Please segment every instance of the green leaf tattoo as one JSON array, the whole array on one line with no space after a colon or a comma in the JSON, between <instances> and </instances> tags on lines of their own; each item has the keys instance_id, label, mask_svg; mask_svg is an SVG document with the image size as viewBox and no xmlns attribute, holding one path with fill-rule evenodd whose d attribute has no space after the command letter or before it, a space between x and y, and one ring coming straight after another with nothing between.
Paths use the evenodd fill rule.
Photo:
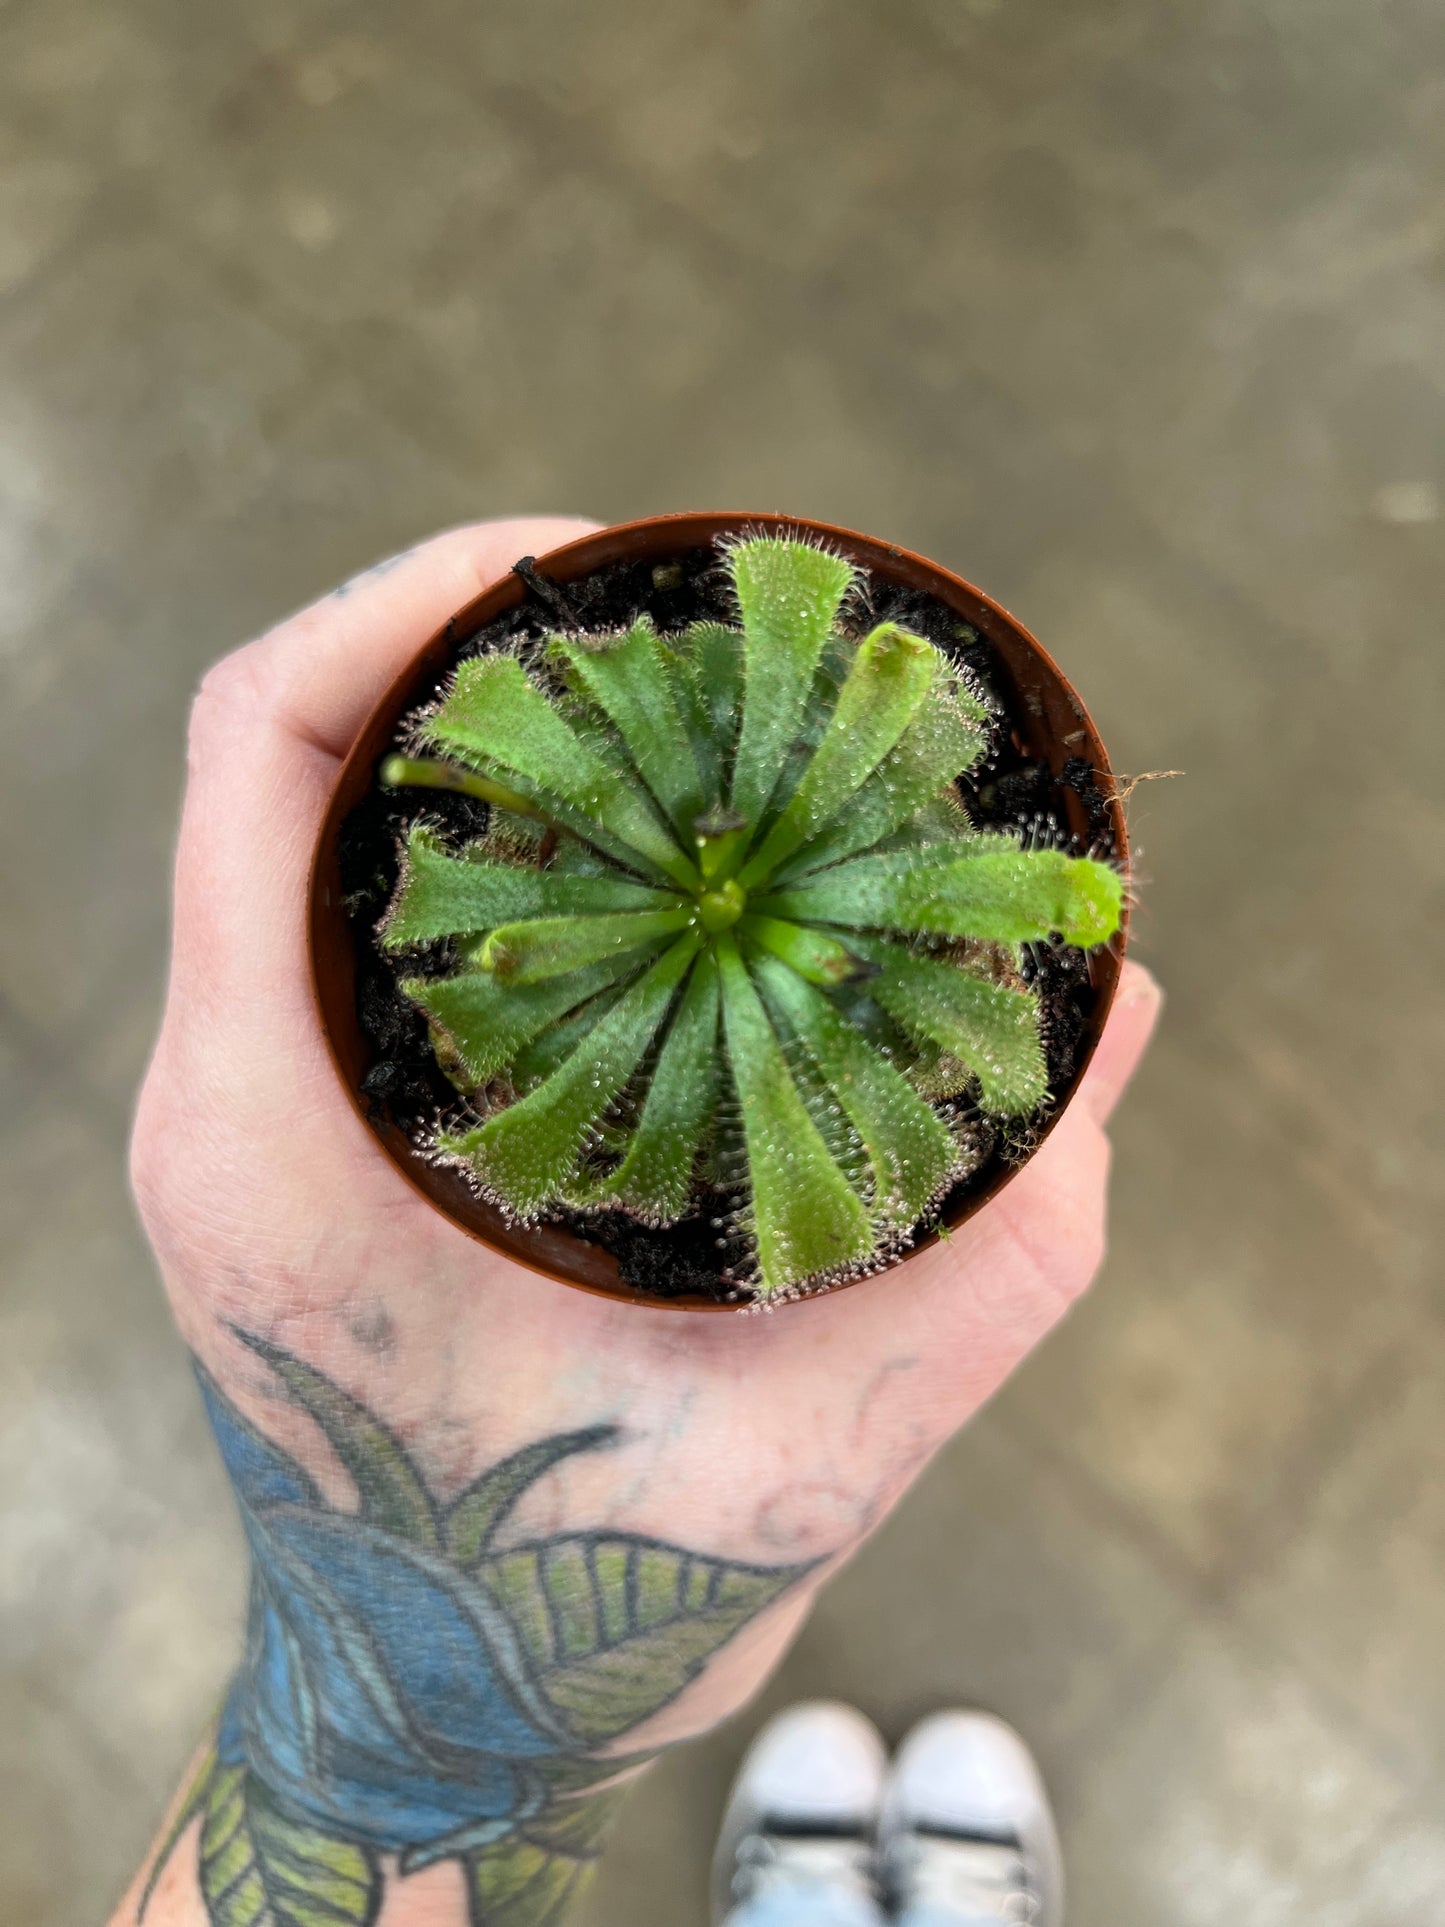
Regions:
<instances>
[{"instance_id":1,"label":"green leaf tattoo","mask_svg":"<svg viewBox=\"0 0 1445 1927\"><path fill-rule=\"evenodd\" d=\"M217 1767L209 1777L200 1840L200 1886L213 1927L369 1927L379 1911L382 1887L376 1854L284 1815L261 1783L243 1767Z\"/></svg>"},{"instance_id":2,"label":"green leaf tattoo","mask_svg":"<svg viewBox=\"0 0 1445 1927\"><path fill-rule=\"evenodd\" d=\"M500 1526L525 1492L553 1466L575 1454L613 1444L619 1435L613 1426L597 1426L543 1440L519 1450L478 1477L446 1508L442 1516L447 1555L461 1568L472 1570L487 1552Z\"/></svg>"},{"instance_id":3,"label":"green leaf tattoo","mask_svg":"<svg viewBox=\"0 0 1445 1927\"><path fill-rule=\"evenodd\" d=\"M386 1882L447 1859L462 1866L473 1927L551 1927L585 1881L639 1756L621 1743L685 1689L719 1649L809 1572L813 1562L767 1567L620 1531L576 1529L538 1538L508 1532L515 1507L536 1484L575 1455L617 1446L618 1428L604 1423L538 1439L497 1462L444 1502L432 1492L400 1438L362 1402L282 1345L238 1330L288 1403L313 1422L353 1481L355 1510L333 1507L302 1468L268 1440L199 1366L200 1387L241 1507L254 1561L248 1651L209 1749L159 1850L139 1907L143 1914L162 1868L198 1821L198 1879L211 1927L366 1927L378 1917Z\"/></svg>"},{"instance_id":4,"label":"green leaf tattoo","mask_svg":"<svg viewBox=\"0 0 1445 1927\"><path fill-rule=\"evenodd\" d=\"M274 1369L292 1399L316 1422L358 1488L365 1516L386 1530L423 1545L435 1545L439 1534L432 1500L398 1440L366 1408L301 1359L253 1335L238 1331L237 1336Z\"/></svg>"},{"instance_id":5,"label":"green leaf tattoo","mask_svg":"<svg viewBox=\"0 0 1445 1927\"><path fill-rule=\"evenodd\" d=\"M591 1878L613 1822L629 1789L623 1787L600 1792L587 1801L553 1806L535 1820L521 1824L515 1837L472 1854L467 1862L468 1898L472 1927L548 1927L562 1919Z\"/></svg>"},{"instance_id":6,"label":"green leaf tattoo","mask_svg":"<svg viewBox=\"0 0 1445 1927\"><path fill-rule=\"evenodd\" d=\"M626 1535L577 1533L517 1548L485 1563L478 1571L521 1635L549 1703L560 1712L577 1744L592 1747L617 1739L683 1690L704 1664L742 1625L781 1595L797 1576L791 1569L759 1568L689 1554L675 1547Z\"/></svg>"}]
</instances>

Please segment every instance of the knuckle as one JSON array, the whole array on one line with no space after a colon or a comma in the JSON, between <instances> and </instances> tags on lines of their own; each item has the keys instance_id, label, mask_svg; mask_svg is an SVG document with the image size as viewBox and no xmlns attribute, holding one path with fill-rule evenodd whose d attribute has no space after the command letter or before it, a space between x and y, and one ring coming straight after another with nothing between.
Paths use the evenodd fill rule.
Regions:
<instances>
[{"instance_id":1,"label":"knuckle","mask_svg":"<svg viewBox=\"0 0 1445 1927\"><path fill-rule=\"evenodd\" d=\"M163 1132L160 1124L153 1072L142 1086L128 1147L128 1174L131 1191L143 1223L150 1229L166 1217L170 1188L168 1177L169 1163L163 1148Z\"/></svg>"},{"instance_id":2,"label":"knuckle","mask_svg":"<svg viewBox=\"0 0 1445 1927\"><path fill-rule=\"evenodd\" d=\"M1080 1213L1070 1227L1068 1236L1060 1251L1059 1261L1052 1271L1053 1294L1056 1311L1060 1316L1084 1295L1103 1266L1106 1253L1106 1234L1103 1210L1101 1204L1096 1208Z\"/></svg>"},{"instance_id":3,"label":"knuckle","mask_svg":"<svg viewBox=\"0 0 1445 1927\"><path fill-rule=\"evenodd\" d=\"M1105 1135L1092 1121L1070 1117L1003 1195L998 1221L1013 1250L1013 1277L1024 1281L1021 1297L1025 1317L1046 1331L1083 1295L1102 1266L1106 1250L1106 1197L1110 1151Z\"/></svg>"},{"instance_id":4,"label":"knuckle","mask_svg":"<svg viewBox=\"0 0 1445 1927\"><path fill-rule=\"evenodd\" d=\"M1096 1215L1078 1228L1068 1264L1064 1267L1059 1282L1058 1297L1061 1310L1066 1309L1084 1295L1103 1266L1106 1253L1106 1238L1102 1215Z\"/></svg>"},{"instance_id":5,"label":"knuckle","mask_svg":"<svg viewBox=\"0 0 1445 1927\"><path fill-rule=\"evenodd\" d=\"M275 701L269 666L269 654L263 642L252 643L221 658L203 674L191 705L188 738L188 753L192 766L204 759L218 739L233 737L238 728L270 711Z\"/></svg>"},{"instance_id":6,"label":"knuckle","mask_svg":"<svg viewBox=\"0 0 1445 1927\"><path fill-rule=\"evenodd\" d=\"M1053 1293L1057 1310L1060 1315L1085 1293L1103 1266L1107 1248L1105 1201L1101 1187L1077 1201L1075 1208L1062 1225L1056 1263L1052 1268Z\"/></svg>"}]
</instances>

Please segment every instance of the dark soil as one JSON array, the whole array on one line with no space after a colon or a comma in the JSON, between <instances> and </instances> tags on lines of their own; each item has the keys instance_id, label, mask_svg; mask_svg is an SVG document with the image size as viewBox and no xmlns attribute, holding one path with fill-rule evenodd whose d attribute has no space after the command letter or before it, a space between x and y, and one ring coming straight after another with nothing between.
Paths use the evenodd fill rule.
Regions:
<instances>
[{"instance_id":1,"label":"dark soil","mask_svg":"<svg viewBox=\"0 0 1445 1927\"><path fill-rule=\"evenodd\" d=\"M340 839L341 880L356 944L358 1018L375 1054L361 1085L375 1113L416 1136L457 1103L456 1092L434 1060L423 1019L397 989L398 970L381 951L374 933L395 889L401 848L412 820L423 815L460 843L484 833L489 810L481 801L442 791L386 792L376 788L346 819ZM990 754L958 784L972 817L981 827L1014 828L1036 843L1114 854L1108 803L1087 760L1071 757L1056 780L1045 762L1027 757L1018 746L1015 691L992 644L944 604L918 592L866 579L856 613L860 627L891 618L930 638L954 658L996 717ZM612 628L649 612L660 631L678 630L699 619L733 619L728 587L713 550L684 552L671 564L623 563L599 571L582 582L556 586L538 575L527 557L515 566L529 590L520 606L456 645L453 664L502 644L539 641L557 627ZM740 1294L727 1275L743 1254L726 1229L728 1202L721 1194L704 1193L695 1216L667 1230L649 1230L620 1215L557 1214L574 1232L614 1253L623 1279L639 1291L657 1297L700 1295L727 1302ZM1039 987L1051 1098L1062 1099L1073 1081L1077 1050L1095 1002L1084 954L1066 945L1031 946L1024 972ZM995 1133L982 1165L952 1192L929 1222L945 1219L965 1197L997 1181L1001 1167L1027 1156L1035 1139L1027 1121ZM404 975L454 968L445 945L422 958L408 957ZM1085 826L1082 836L1070 831L1069 801Z\"/></svg>"}]
</instances>

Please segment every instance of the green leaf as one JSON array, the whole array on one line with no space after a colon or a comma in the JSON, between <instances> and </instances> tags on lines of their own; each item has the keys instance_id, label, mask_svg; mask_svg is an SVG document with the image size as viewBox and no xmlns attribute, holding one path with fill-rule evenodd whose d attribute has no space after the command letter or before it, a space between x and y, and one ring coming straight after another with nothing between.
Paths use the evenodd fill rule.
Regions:
<instances>
[{"instance_id":1,"label":"green leaf","mask_svg":"<svg viewBox=\"0 0 1445 1927\"><path fill-rule=\"evenodd\" d=\"M617 1427L602 1424L544 1439L521 1449L486 1470L445 1508L442 1525L447 1555L463 1570L471 1570L487 1552L498 1529L523 1494L557 1463L578 1453L612 1446L620 1436Z\"/></svg>"},{"instance_id":2,"label":"green leaf","mask_svg":"<svg viewBox=\"0 0 1445 1927\"><path fill-rule=\"evenodd\" d=\"M972 846L987 840L987 833L976 830L956 789L951 787L926 801L909 822L875 844L872 853L921 851L940 844L948 844L953 855L961 856Z\"/></svg>"},{"instance_id":3,"label":"green leaf","mask_svg":"<svg viewBox=\"0 0 1445 1927\"><path fill-rule=\"evenodd\" d=\"M704 802L692 748L651 619L643 615L623 634L609 637L555 638L551 648L569 664L576 683L615 725L644 783L676 827L685 834Z\"/></svg>"},{"instance_id":4,"label":"green leaf","mask_svg":"<svg viewBox=\"0 0 1445 1927\"><path fill-rule=\"evenodd\" d=\"M658 897L668 907L595 916L552 917L504 924L491 932L477 954L480 967L510 984L525 985L544 981L647 946L659 945L684 930L697 913L694 904Z\"/></svg>"},{"instance_id":5,"label":"green leaf","mask_svg":"<svg viewBox=\"0 0 1445 1927\"><path fill-rule=\"evenodd\" d=\"M869 951L883 966L880 976L868 985L869 992L906 1030L922 1035L970 1067L979 1078L982 1107L1004 1115L1022 1115L1036 1108L1047 1094L1047 1068L1039 1032L1039 1005L1032 992L985 981L958 964L915 956L901 946L875 942Z\"/></svg>"},{"instance_id":6,"label":"green leaf","mask_svg":"<svg viewBox=\"0 0 1445 1927\"><path fill-rule=\"evenodd\" d=\"M689 930L634 984L567 1061L546 1082L468 1134L437 1139L440 1154L468 1163L478 1181L506 1208L526 1218L551 1200L574 1171L588 1136L642 1058L698 948L698 933Z\"/></svg>"},{"instance_id":7,"label":"green leaf","mask_svg":"<svg viewBox=\"0 0 1445 1927\"><path fill-rule=\"evenodd\" d=\"M205 1750L185 1791L170 1825L156 1850L137 1904L136 1917L138 1923L143 1922L147 1908L159 1879L185 1832L205 1804L212 1776L217 1768L216 1748L213 1741Z\"/></svg>"},{"instance_id":8,"label":"green leaf","mask_svg":"<svg viewBox=\"0 0 1445 1927\"><path fill-rule=\"evenodd\" d=\"M457 781L430 780L424 787L455 789L480 796L492 804L487 832L481 840L490 856L506 861L534 860L543 834L549 833L595 853L603 862L643 874L665 887L675 889L677 884L660 869L564 799L521 776L508 773L514 788L509 791L475 769L461 767L461 751L454 763L413 763L410 767L452 774ZM510 808L495 799L504 793L513 799Z\"/></svg>"},{"instance_id":9,"label":"green leaf","mask_svg":"<svg viewBox=\"0 0 1445 1927\"><path fill-rule=\"evenodd\" d=\"M876 967L834 937L818 929L762 915L749 914L740 921L737 934L749 950L760 949L780 959L806 981L829 989L876 975Z\"/></svg>"},{"instance_id":10,"label":"green leaf","mask_svg":"<svg viewBox=\"0 0 1445 1927\"><path fill-rule=\"evenodd\" d=\"M989 836L961 855L928 850L909 861L897 853L855 858L754 903L767 914L853 926L1016 944L1061 934L1066 941L1086 948L1107 941L1119 928L1123 896L1123 877L1106 863L1053 850L1024 850L1007 838Z\"/></svg>"},{"instance_id":11,"label":"green leaf","mask_svg":"<svg viewBox=\"0 0 1445 1927\"><path fill-rule=\"evenodd\" d=\"M618 873L612 862L604 853L569 833L557 838L555 851L548 865L549 874L582 877L607 877L616 880Z\"/></svg>"},{"instance_id":12,"label":"green leaf","mask_svg":"<svg viewBox=\"0 0 1445 1927\"><path fill-rule=\"evenodd\" d=\"M284 1814L244 1765L218 1769L209 1781L200 1845L200 1885L211 1927L370 1927L377 1917L382 1897L382 1873L375 1853Z\"/></svg>"},{"instance_id":13,"label":"green leaf","mask_svg":"<svg viewBox=\"0 0 1445 1927\"><path fill-rule=\"evenodd\" d=\"M906 1042L902 1059L910 1086L929 1104L941 1103L967 1094L976 1084L976 1073L965 1063L929 1039L915 1035Z\"/></svg>"},{"instance_id":14,"label":"green leaf","mask_svg":"<svg viewBox=\"0 0 1445 1927\"><path fill-rule=\"evenodd\" d=\"M1046 1090L1036 1001L1012 983L990 981L987 954L1058 932L1079 945L1105 941L1121 920L1123 883L1107 866L977 832L954 780L976 762L997 725L936 646L891 620L860 641L838 620L854 571L805 541L763 536L726 552L741 627L709 622L660 638L648 617L609 637L555 636L531 676L516 652L464 664L424 734L516 802L498 809L490 837L460 853L421 832L386 935L391 947L464 936L457 978L405 986L428 1018L441 1067L478 1101L475 1115L432 1145L517 1218L557 1208L629 1210L648 1224L675 1222L694 1204L696 1170L736 1195L766 1296L858 1271L892 1246L894 1228L926 1205L994 1135L975 1119L927 1107L967 1088L992 1110L1032 1109ZM866 993L882 956L901 958L895 984ZM484 1827L457 1840L461 1856L492 1847ZM883 937L948 940L889 948ZM655 877L675 884L677 896L637 881Z\"/></svg>"},{"instance_id":15,"label":"green leaf","mask_svg":"<svg viewBox=\"0 0 1445 1927\"><path fill-rule=\"evenodd\" d=\"M426 739L484 767L500 767L544 795L557 796L594 827L599 827L620 845L642 856L684 889L692 886L697 875L640 787L580 736L530 680L513 656L477 657L463 664L441 709L425 724Z\"/></svg>"},{"instance_id":16,"label":"green leaf","mask_svg":"<svg viewBox=\"0 0 1445 1927\"><path fill-rule=\"evenodd\" d=\"M674 900L646 885L618 876L577 876L451 854L433 831L419 824L409 834L401 881L382 931L383 946L395 950L443 938L478 933L524 918L607 912L644 911Z\"/></svg>"},{"instance_id":17,"label":"green leaf","mask_svg":"<svg viewBox=\"0 0 1445 1927\"><path fill-rule=\"evenodd\" d=\"M775 959L763 959L757 969L762 992L804 1044L865 1145L875 1178L874 1208L892 1225L911 1226L948 1187L961 1168L960 1152L946 1126L891 1063L879 1055L864 1035L845 1020L824 995Z\"/></svg>"},{"instance_id":18,"label":"green leaf","mask_svg":"<svg viewBox=\"0 0 1445 1927\"><path fill-rule=\"evenodd\" d=\"M942 658L930 643L889 622L874 629L858 647L822 738L793 793L761 845L742 870L739 881L748 889L765 881L801 844L824 828L892 750L937 681L943 667Z\"/></svg>"},{"instance_id":19,"label":"green leaf","mask_svg":"<svg viewBox=\"0 0 1445 1927\"><path fill-rule=\"evenodd\" d=\"M472 769L453 763L391 755L383 761L378 771L378 782L385 788L417 787L469 795L487 802L495 812L505 813L513 824L528 821L541 825L549 823L548 815L529 798Z\"/></svg>"},{"instance_id":20,"label":"green leaf","mask_svg":"<svg viewBox=\"0 0 1445 1927\"><path fill-rule=\"evenodd\" d=\"M585 1798L554 1803L534 1819L520 1823L508 1838L465 1858L470 1927L553 1927L565 1917L590 1879L620 1807L630 1788L616 1787L592 1793Z\"/></svg>"},{"instance_id":21,"label":"green leaf","mask_svg":"<svg viewBox=\"0 0 1445 1927\"><path fill-rule=\"evenodd\" d=\"M626 982L604 988L559 1023L545 1029L515 1056L507 1074L515 1096L522 1096L554 1074L566 1061L626 991ZM641 953L631 953L628 960L634 967L632 973L634 978L649 960Z\"/></svg>"},{"instance_id":22,"label":"green leaf","mask_svg":"<svg viewBox=\"0 0 1445 1927\"><path fill-rule=\"evenodd\" d=\"M801 875L872 847L911 821L933 799L953 785L957 777L972 766L988 744L981 722L986 712L961 693L940 687L932 690L890 754L845 805L832 825L810 841L779 874L779 881ZM961 832L967 829L966 819L956 825Z\"/></svg>"},{"instance_id":23,"label":"green leaf","mask_svg":"<svg viewBox=\"0 0 1445 1927\"><path fill-rule=\"evenodd\" d=\"M779 1041L796 1088L831 1157L851 1187L868 1209L876 1240L879 1226L873 1207L874 1178L864 1144L812 1058L788 1026L779 1019L775 1022Z\"/></svg>"},{"instance_id":24,"label":"green leaf","mask_svg":"<svg viewBox=\"0 0 1445 1927\"><path fill-rule=\"evenodd\" d=\"M765 832L797 787L822 740L858 646L857 640L834 630L825 643L802 712L761 818Z\"/></svg>"},{"instance_id":25,"label":"green leaf","mask_svg":"<svg viewBox=\"0 0 1445 1927\"><path fill-rule=\"evenodd\" d=\"M743 620L745 671L741 726L733 773L730 802L753 822L760 820L801 722L815 670L854 575L851 566L840 558L802 542L775 538L742 540L727 558Z\"/></svg>"},{"instance_id":26,"label":"green leaf","mask_svg":"<svg viewBox=\"0 0 1445 1927\"><path fill-rule=\"evenodd\" d=\"M657 1060L639 1123L632 1133L621 1166L586 1200L590 1203L611 1203L654 1225L673 1223L684 1214L692 1194L694 1169L704 1128L712 1115L719 1081L718 1035L719 989L716 962L710 954L703 954L693 972Z\"/></svg>"},{"instance_id":27,"label":"green leaf","mask_svg":"<svg viewBox=\"0 0 1445 1927\"><path fill-rule=\"evenodd\" d=\"M639 960L635 954L618 955L569 976L527 986L511 985L475 968L446 979L404 979L399 989L424 1012L476 1085L484 1084L513 1062L520 1050L579 1005L637 969Z\"/></svg>"},{"instance_id":28,"label":"green leaf","mask_svg":"<svg viewBox=\"0 0 1445 1927\"><path fill-rule=\"evenodd\" d=\"M417 1544L434 1548L438 1543L438 1524L432 1499L400 1442L366 1408L308 1364L261 1337L233 1326L236 1336L267 1363L285 1385L292 1399L313 1418L351 1477L361 1500L361 1516L366 1522Z\"/></svg>"},{"instance_id":29,"label":"green leaf","mask_svg":"<svg viewBox=\"0 0 1445 1927\"><path fill-rule=\"evenodd\" d=\"M692 746L706 807L721 805L726 793L729 770L736 743L743 672L743 639L740 631L718 622L694 623L681 637L676 680L680 707Z\"/></svg>"},{"instance_id":30,"label":"green leaf","mask_svg":"<svg viewBox=\"0 0 1445 1927\"><path fill-rule=\"evenodd\" d=\"M874 1243L866 1210L829 1152L798 1091L734 940L725 936L718 940L726 1037L742 1120L752 1187L752 1208L760 1271L759 1290L766 1294L834 1273L869 1257Z\"/></svg>"},{"instance_id":31,"label":"green leaf","mask_svg":"<svg viewBox=\"0 0 1445 1927\"><path fill-rule=\"evenodd\" d=\"M868 985L848 987L831 1000L842 1016L865 1037L873 1049L899 1067L912 1088L929 1104L939 1104L975 1089L977 1081L974 1071L926 1037L904 1030L868 993Z\"/></svg>"},{"instance_id":32,"label":"green leaf","mask_svg":"<svg viewBox=\"0 0 1445 1927\"><path fill-rule=\"evenodd\" d=\"M670 1545L627 1534L579 1532L512 1549L485 1561L477 1571L515 1627L546 1699L565 1721L578 1747L599 1747L625 1734L673 1700L737 1631L811 1569L808 1565L761 1567L698 1555Z\"/></svg>"}]
</instances>

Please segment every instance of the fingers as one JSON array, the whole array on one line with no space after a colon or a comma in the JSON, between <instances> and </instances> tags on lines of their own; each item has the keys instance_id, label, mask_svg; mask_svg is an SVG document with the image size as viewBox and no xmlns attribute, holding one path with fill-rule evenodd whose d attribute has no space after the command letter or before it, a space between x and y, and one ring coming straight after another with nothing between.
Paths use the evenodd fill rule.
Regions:
<instances>
[{"instance_id":1,"label":"fingers","mask_svg":"<svg viewBox=\"0 0 1445 1927\"><path fill-rule=\"evenodd\" d=\"M446 618L504 575L521 556L543 554L590 531L596 524L574 518L546 517L478 524L448 531L376 565L269 633L257 647L264 673L274 679L277 723L300 740L318 745L334 756L343 756L377 698L408 657Z\"/></svg>"},{"instance_id":2,"label":"fingers","mask_svg":"<svg viewBox=\"0 0 1445 1927\"><path fill-rule=\"evenodd\" d=\"M1043 1336L1094 1277L1104 1257L1110 1148L1104 1127L1144 1053L1163 1000L1158 985L1143 967L1126 961L1119 989L1096 1054L1077 1092L1045 1143L1000 1195L954 1242L960 1268L969 1281L972 1306L994 1328L1010 1335L1021 1353Z\"/></svg>"},{"instance_id":3,"label":"fingers","mask_svg":"<svg viewBox=\"0 0 1445 1927\"><path fill-rule=\"evenodd\" d=\"M836 1311L862 1356L873 1348L914 1361L909 1375L897 1375L909 1402L910 1421L935 1443L979 1406L1049 1331L1094 1277L1103 1256L1110 1147L1103 1127L1143 1055L1162 1001L1158 987L1143 967L1126 963L1117 998L1093 1062L1075 1097L1044 1144L994 1201L959 1231L908 1261L906 1281L883 1279L840 1297Z\"/></svg>"},{"instance_id":4,"label":"fingers","mask_svg":"<svg viewBox=\"0 0 1445 1927\"><path fill-rule=\"evenodd\" d=\"M1085 1108L1098 1124L1105 1126L1145 1053L1163 1004L1163 994L1156 980L1142 965L1127 959L1123 966L1118 991L1101 1041L1074 1100Z\"/></svg>"}]
</instances>

